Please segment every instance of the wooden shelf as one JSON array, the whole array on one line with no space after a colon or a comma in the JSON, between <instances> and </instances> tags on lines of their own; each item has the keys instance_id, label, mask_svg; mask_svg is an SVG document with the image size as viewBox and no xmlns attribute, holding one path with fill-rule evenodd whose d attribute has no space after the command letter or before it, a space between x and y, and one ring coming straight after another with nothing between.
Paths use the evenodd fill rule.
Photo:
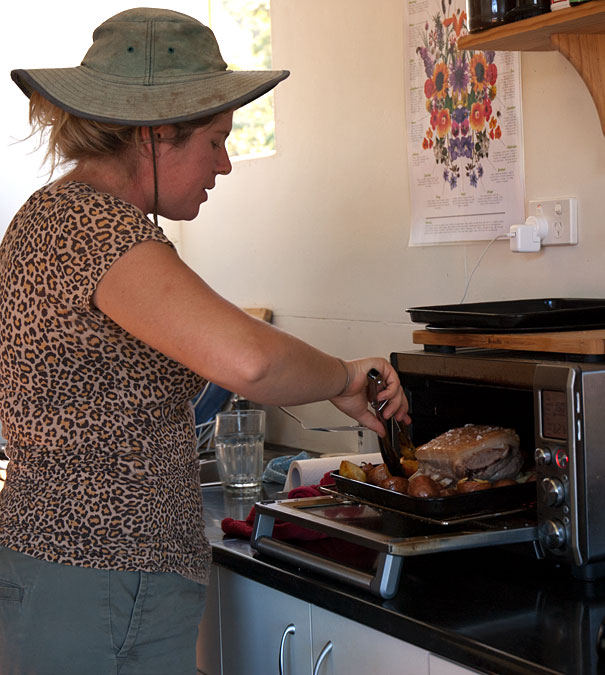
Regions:
<instances>
[{"instance_id":1,"label":"wooden shelf","mask_svg":"<svg viewBox=\"0 0 605 675\"><path fill-rule=\"evenodd\" d=\"M544 14L461 37L458 43L459 49L466 50L523 51L544 51L557 50L570 61L583 79L591 94L598 112L603 132L605 135L605 0L593 0L584 4Z\"/></svg>"}]
</instances>

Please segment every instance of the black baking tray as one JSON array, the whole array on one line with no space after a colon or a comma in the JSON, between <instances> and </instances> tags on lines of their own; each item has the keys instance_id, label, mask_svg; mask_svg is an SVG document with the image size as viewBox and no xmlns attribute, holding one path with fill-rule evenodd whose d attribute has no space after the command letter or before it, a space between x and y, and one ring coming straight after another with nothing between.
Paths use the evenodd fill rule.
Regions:
<instances>
[{"instance_id":1,"label":"black baking tray","mask_svg":"<svg viewBox=\"0 0 605 675\"><path fill-rule=\"evenodd\" d=\"M340 476L339 471L331 472L337 491L348 496L355 497L378 506L426 518L441 519L477 513L490 512L494 513L528 506L536 502L536 482L532 481L453 496L433 498L420 498L382 488L371 484Z\"/></svg>"},{"instance_id":2,"label":"black baking tray","mask_svg":"<svg viewBox=\"0 0 605 675\"><path fill-rule=\"evenodd\" d=\"M424 323L436 329L448 328L470 331L488 330L509 331L543 331L583 329L605 327L605 299L591 298L539 298L531 299L413 307L406 310L413 322Z\"/></svg>"}]
</instances>

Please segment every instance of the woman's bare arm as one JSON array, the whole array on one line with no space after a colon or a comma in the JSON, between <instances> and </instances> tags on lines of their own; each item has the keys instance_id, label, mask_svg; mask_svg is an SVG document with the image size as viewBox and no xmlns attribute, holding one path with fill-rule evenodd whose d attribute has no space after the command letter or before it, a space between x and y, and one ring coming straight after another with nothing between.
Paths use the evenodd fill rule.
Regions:
<instances>
[{"instance_id":1,"label":"woman's bare arm","mask_svg":"<svg viewBox=\"0 0 605 675\"><path fill-rule=\"evenodd\" d=\"M271 325L253 318L217 294L165 244L150 241L138 244L112 265L97 286L93 301L98 308L128 332L154 348L215 383L259 403L293 405L330 399L342 410L372 428L383 431L374 415L368 412L365 394L365 373L373 366L383 373L388 385L382 397L391 399L386 415L395 414L400 420L408 410L394 370L383 358L348 361L345 366L336 358L317 349ZM349 387L343 392L347 377L346 368L349 375Z\"/></svg>"}]
</instances>

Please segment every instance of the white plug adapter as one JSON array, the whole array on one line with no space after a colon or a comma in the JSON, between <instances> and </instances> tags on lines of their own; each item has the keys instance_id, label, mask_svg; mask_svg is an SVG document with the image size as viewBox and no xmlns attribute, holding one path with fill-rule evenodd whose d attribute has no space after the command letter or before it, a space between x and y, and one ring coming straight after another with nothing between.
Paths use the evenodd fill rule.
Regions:
<instances>
[{"instance_id":1,"label":"white plug adapter","mask_svg":"<svg viewBox=\"0 0 605 675\"><path fill-rule=\"evenodd\" d=\"M508 236L510 237L510 249L514 252L536 252L540 250L542 241L548 233L548 223L546 219L540 216L529 216L523 224L511 226Z\"/></svg>"}]
</instances>

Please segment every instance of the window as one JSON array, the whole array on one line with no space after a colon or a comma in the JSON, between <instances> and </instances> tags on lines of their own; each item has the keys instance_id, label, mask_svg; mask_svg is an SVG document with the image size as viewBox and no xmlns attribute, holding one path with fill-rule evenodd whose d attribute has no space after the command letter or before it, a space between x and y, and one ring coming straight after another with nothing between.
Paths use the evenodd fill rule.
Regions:
<instances>
[{"instance_id":1,"label":"window","mask_svg":"<svg viewBox=\"0 0 605 675\"><path fill-rule=\"evenodd\" d=\"M224 58L228 63L228 68L243 70L272 69L271 39L270 0L208 0L209 24L216 36ZM275 150L275 131L273 101L273 91L236 111L234 115L233 130L228 143L229 152L232 157L245 157L269 154Z\"/></svg>"}]
</instances>

